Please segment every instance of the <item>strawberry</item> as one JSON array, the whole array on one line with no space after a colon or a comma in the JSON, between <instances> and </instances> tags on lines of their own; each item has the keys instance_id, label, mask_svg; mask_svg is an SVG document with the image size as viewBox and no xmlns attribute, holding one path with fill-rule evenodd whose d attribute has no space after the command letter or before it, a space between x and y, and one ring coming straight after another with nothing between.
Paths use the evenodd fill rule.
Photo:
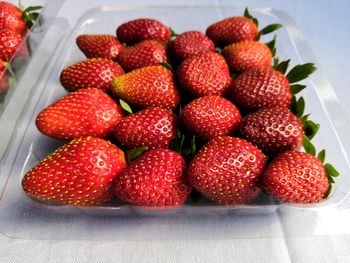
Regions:
<instances>
[{"instance_id":1,"label":"strawberry","mask_svg":"<svg viewBox=\"0 0 350 263\"><path fill-rule=\"evenodd\" d=\"M176 58L180 60L183 60L191 56L209 52L215 52L215 45L212 40L211 40L201 32L197 31L189 31L184 33L183 33L176 37L170 44L169 49L171 54Z\"/></svg>"},{"instance_id":2,"label":"strawberry","mask_svg":"<svg viewBox=\"0 0 350 263\"><path fill-rule=\"evenodd\" d=\"M192 188L185 183L185 162L181 155L168 149L159 148L157 149L149 150L133 161L120 173L115 181L114 187L115 195L122 200L137 206L172 206L174 207L182 205L186 200Z\"/></svg>"},{"instance_id":3,"label":"strawberry","mask_svg":"<svg viewBox=\"0 0 350 263\"><path fill-rule=\"evenodd\" d=\"M205 140L209 140L222 135L230 135L235 129L241 120L241 116L239 111L236 106L226 99L219 96L207 96L196 99L188 104L182 109L180 117L183 124L192 132L196 135Z\"/></svg>"},{"instance_id":4,"label":"strawberry","mask_svg":"<svg viewBox=\"0 0 350 263\"><path fill-rule=\"evenodd\" d=\"M160 22L156 20L147 18L140 18L127 22L123 24L118 27L116 33L119 40L129 45L136 43L143 40L151 40L168 41L171 35L170 30L164 25Z\"/></svg>"},{"instance_id":5,"label":"strawberry","mask_svg":"<svg viewBox=\"0 0 350 263\"><path fill-rule=\"evenodd\" d=\"M194 56L184 60L181 64L178 70L178 79L181 84L184 88L188 90L192 93L197 96L216 95L223 95L229 86L231 82L229 70L224 58L220 55L214 52L210 52Z\"/></svg>"},{"instance_id":6,"label":"strawberry","mask_svg":"<svg viewBox=\"0 0 350 263\"><path fill-rule=\"evenodd\" d=\"M69 66L62 70L60 77L60 80L63 87L69 91L74 91L79 89L90 88L96 88L101 89L105 91L110 90L110 85L114 77L124 74L124 72L120 65L113 61L108 59L100 58L91 58L93 59L84 60Z\"/></svg>"},{"instance_id":7,"label":"strawberry","mask_svg":"<svg viewBox=\"0 0 350 263\"><path fill-rule=\"evenodd\" d=\"M256 184L263 170L265 163L265 156L260 150L245 140L226 136L217 137L208 142L198 153L191 162L188 169L188 175L190 183L195 189L209 199L221 205L234 205L247 203L255 199L260 194L260 189Z\"/></svg>"},{"instance_id":8,"label":"strawberry","mask_svg":"<svg viewBox=\"0 0 350 263\"><path fill-rule=\"evenodd\" d=\"M240 132L244 138L254 144L267 154L271 155L289 150L297 149L301 148L304 131L302 123L289 109L280 107L273 107L271 108L261 109L254 113L248 115L244 117L240 125Z\"/></svg>"},{"instance_id":9,"label":"strawberry","mask_svg":"<svg viewBox=\"0 0 350 263\"><path fill-rule=\"evenodd\" d=\"M99 204L110 200L113 195L113 183L117 175L126 165L124 154L121 150L109 142L102 139L91 137L83 137L71 141L60 148L40 162L25 175L22 181L22 186L27 195L38 199L52 201L63 204L68 204L78 206L89 206Z\"/></svg>"},{"instance_id":10,"label":"strawberry","mask_svg":"<svg viewBox=\"0 0 350 263\"><path fill-rule=\"evenodd\" d=\"M118 105L105 93L101 90L92 88L75 91L65 96L43 110L38 116L36 120L36 124L40 132L48 136L63 140L70 140L76 138L88 136L100 137L102 138L107 136L122 118L124 114L122 108Z\"/></svg>"},{"instance_id":11,"label":"strawberry","mask_svg":"<svg viewBox=\"0 0 350 263\"><path fill-rule=\"evenodd\" d=\"M6 71L7 65L7 63L1 60L0 61L0 95L3 92L7 91L9 87L9 79Z\"/></svg>"},{"instance_id":12,"label":"strawberry","mask_svg":"<svg viewBox=\"0 0 350 263\"><path fill-rule=\"evenodd\" d=\"M167 148L170 143L176 136L176 132L177 116L170 110L156 107L152 107L143 110L122 119L114 129L114 134L118 141L129 148L137 148L142 146L146 146L149 148Z\"/></svg>"},{"instance_id":13,"label":"strawberry","mask_svg":"<svg viewBox=\"0 0 350 263\"><path fill-rule=\"evenodd\" d=\"M262 66L272 66L272 53L267 45L264 44L257 41L244 41L242 42L236 43L225 47L223 50L223 54L229 66L232 71L237 71L239 72L244 71L253 67Z\"/></svg>"},{"instance_id":14,"label":"strawberry","mask_svg":"<svg viewBox=\"0 0 350 263\"><path fill-rule=\"evenodd\" d=\"M153 40L146 40L138 43L132 46L131 46L120 52L117 59L118 63L122 66L125 71L130 71L135 69L154 65L158 65L160 63L168 63L168 60L165 46L158 42Z\"/></svg>"},{"instance_id":15,"label":"strawberry","mask_svg":"<svg viewBox=\"0 0 350 263\"><path fill-rule=\"evenodd\" d=\"M105 34L103 35L79 35L76 40L76 42L80 50L84 53L87 58L104 58L112 60L115 60L118 55L124 48L124 47L114 36Z\"/></svg>"},{"instance_id":16,"label":"strawberry","mask_svg":"<svg viewBox=\"0 0 350 263\"><path fill-rule=\"evenodd\" d=\"M268 66L262 66L249 69L237 76L232 82L228 90L228 94L236 104L248 110L256 110L261 108L278 106L287 108L290 106L292 94L291 93L288 79L280 72L274 70Z\"/></svg>"},{"instance_id":17,"label":"strawberry","mask_svg":"<svg viewBox=\"0 0 350 263\"><path fill-rule=\"evenodd\" d=\"M214 41L217 46L223 47L230 44L244 41L259 40L260 35L264 35L272 32L280 28L282 26L279 24L272 24L265 27L259 31L258 28L258 20L250 14L247 8L246 8L243 16L230 17L217 22L209 26L206 31L207 36Z\"/></svg>"},{"instance_id":18,"label":"strawberry","mask_svg":"<svg viewBox=\"0 0 350 263\"><path fill-rule=\"evenodd\" d=\"M10 61L17 49L19 47L23 40L22 36L17 33L14 32L4 28L0 28L0 59L4 61Z\"/></svg>"},{"instance_id":19,"label":"strawberry","mask_svg":"<svg viewBox=\"0 0 350 263\"><path fill-rule=\"evenodd\" d=\"M325 167L319 159L308 153L301 152L294 150L281 153L271 160L263 175L263 186L266 192L278 200L291 203L313 203L320 202L326 195L330 183L328 179Z\"/></svg>"},{"instance_id":20,"label":"strawberry","mask_svg":"<svg viewBox=\"0 0 350 263\"><path fill-rule=\"evenodd\" d=\"M24 20L22 14L21 10L14 5L10 3L1 1L3 2L0 2L0 28L9 30L19 34L22 34L26 32L26 25Z\"/></svg>"},{"instance_id":21,"label":"strawberry","mask_svg":"<svg viewBox=\"0 0 350 263\"><path fill-rule=\"evenodd\" d=\"M112 88L115 95L136 106L143 108L155 106L164 108L175 109L179 102L179 94L175 86L173 73L164 67L162 66L151 66L137 69L124 75L113 78Z\"/></svg>"}]
</instances>

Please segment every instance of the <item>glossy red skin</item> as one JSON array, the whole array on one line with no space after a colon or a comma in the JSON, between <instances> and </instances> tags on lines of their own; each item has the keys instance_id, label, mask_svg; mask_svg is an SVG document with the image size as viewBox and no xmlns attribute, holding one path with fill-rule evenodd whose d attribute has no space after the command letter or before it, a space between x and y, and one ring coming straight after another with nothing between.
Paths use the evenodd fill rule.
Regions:
<instances>
[{"instance_id":1,"label":"glossy red skin","mask_svg":"<svg viewBox=\"0 0 350 263\"><path fill-rule=\"evenodd\" d=\"M22 35L27 31L25 22L23 18L21 10L12 4L7 2L2 1L1 3L0 1L0 28L4 28Z\"/></svg>"},{"instance_id":2,"label":"glossy red skin","mask_svg":"<svg viewBox=\"0 0 350 263\"><path fill-rule=\"evenodd\" d=\"M27 172L22 181L22 186L27 195L43 200L52 201L63 204L67 204L77 206L90 206L100 204L110 200L113 195L113 183L117 175L126 165L124 154L121 150L109 142L98 138L88 137L83 137L72 141L66 144L47 157L29 171Z\"/></svg>"},{"instance_id":3,"label":"glossy red skin","mask_svg":"<svg viewBox=\"0 0 350 263\"><path fill-rule=\"evenodd\" d=\"M0 60L0 93L7 91L9 87L8 84L8 76L6 70L5 62Z\"/></svg>"},{"instance_id":4,"label":"glossy red skin","mask_svg":"<svg viewBox=\"0 0 350 263\"><path fill-rule=\"evenodd\" d=\"M215 51L215 45L213 41L209 39L206 35L201 32L197 31L189 31L181 34L174 39L170 44L169 49L171 54L176 58L180 60L183 60L192 56L202 54L202 53L213 52Z\"/></svg>"},{"instance_id":5,"label":"glossy red skin","mask_svg":"<svg viewBox=\"0 0 350 263\"><path fill-rule=\"evenodd\" d=\"M316 203L323 200L328 188L329 183L325 169L321 161L312 155L294 150L284 152L276 156L268 165L263 175L263 187L269 194L278 200L290 203Z\"/></svg>"},{"instance_id":6,"label":"glossy red skin","mask_svg":"<svg viewBox=\"0 0 350 263\"><path fill-rule=\"evenodd\" d=\"M256 185L262 173L265 163L265 156L260 150L245 140L226 136L217 137L207 143L198 153L194 158L189 165L187 173L190 183L194 188L209 199L221 205L235 205L248 203L256 198L260 192L260 188Z\"/></svg>"},{"instance_id":7,"label":"glossy red skin","mask_svg":"<svg viewBox=\"0 0 350 263\"><path fill-rule=\"evenodd\" d=\"M244 41L226 46L223 50L223 55L225 58L227 63L232 71L241 72L254 67L263 66L270 66L271 68L272 62L272 54L269 48L264 44L257 41Z\"/></svg>"},{"instance_id":8,"label":"glossy red skin","mask_svg":"<svg viewBox=\"0 0 350 263\"><path fill-rule=\"evenodd\" d=\"M240 132L242 136L260 149L265 153L269 155L272 155L289 150L299 149L302 144L302 140L304 133L303 126L301 122L289 109L280 107L274 107L272 108L261 109L244 117L240 125Z\"/></svg>"},{"instance_id":9,"label":"glossy red skin","mask_svg":"<svg viewBox=\"0 0 350 263\"><path fill-rule=\"evenodd\" d=\"M4 61L10 61L10 60L14 55L17 49L20 45L22 43L23 39L21 35L15 32L3 28L1 29L0 30L0 59Z\"/></svg>"},{"instance_id":10,"label":"glossy red skin","mask_svg":"<svg viewBox=\"0 0 350 263\"><path fill-rule=\"evenodd\" d=\"M150 149L155 148L167 148L170 143L176 136L177 116L170 110L157 107L152 107L130 115L124 118L118 123L114 129L114 134L118 141L128 148L137 148L142 146L146 146Z\"/></svg>"},{"instance_id":11,"label":"glossy red skin","mask_svg":"<svg viewBox=\"0 0 350 263\"><path fill-rule=\"evenodd\" d=\"M145 40L127 48L120 53L117 59L118 62L126 72L139 68L155 65L159 65L161 63L168 63L168 59L165 46L158 42L153 40Z\"/></svg>"},{"instance_id":12,"label":"glossy red skin","mask_svg":"<svg viewBox=\"0 0 350 263\"><path fill-rule=\"evenodd\" d=\"M207 96L196 99L188 104L182 109L180 117L183 124L194 134L205 140L209 140L219 136L232 134L241 120L241 116L239 111L235 105L226 99L219 96Z\"/></svg>"},{"instance_id":13,"label":"glossy red skin","mask_svg":"<svg viewBox=\"0 0 350 263\"><path fill-rule=\"evenodd\" d=\"M40 132L50 137L62 140L70 140L81 137L90 136L103 138L110 134L117 123L121 120L124 115L122 108L105 93L101 90L97 89L82 89L75 92L73 92L63 97L40 112L36 120L36 125Z\"/></svg>"},{"instance_id":14,"label":"glossy red skin","mask_svg":"<svg viewBox=\"0 0 350 263\"><path fill-rule=\"evenodd\" d=\"M152 19L144 18L140 18L127 22L123 24L118 27L116 33L119 40L129 45L145 40L151 40L149 39L163 41L165 42L169 40L171 33L169 29L159 21Z\"/></svg>"},{"instance_id":15,"label":"glossy red skin","mask_svg":"<svg viewBox=\"0 0 350 263\"><path fill-rule=\"evenodd\" d=\"M224 47L230 44L245 41L251 40L255 40L259 34L257 26L249 19L245 17L230 17L215 23L209 26L206 31L206 35L212 40L214 41L216 45Z\"/></svg>"},{"instance_id":16,"label":"glossy red skin","mask_svg":"<svg viewBox=\"0 0 350 263\"><path fill-rule=\"evenodd\" d=\"M175 109L179 102L179 93L176 88L174 80L174 74L163 66L150 66L135 70L126 74L115 78L111 84L114 94L133 105L143 108L152 107L159 107L171 109Z\"/></svg>"},{"instance_id":17,"label":"glossy red skin","mask_svg":"<svg viewBox=\"0 0 350 263\"><path fill-rule=\"evenodd\" d=\"M120 52L125 48L114 36L105 34L101 34L97 35L81 35L77 37L76 42L80 50L84 53L87 58L104 58L112 60L115 60Z\"/></svg>"},{"instance_id":18,"label":"glossy red skin","mask_svg":"<svg viewBox=\"0 0 350 263\"><path fill-rule=\"evenodd\" d=\"M69 91L75 91L80 89L91 88L97 88L106 91L110 90L110 85L114 77L119 76L124 74L124 70L120 66L119 64L108 59L100 58L92 58L74 64L69 66L62 70L60 77L60 80L63 87Z\"/></svg>"},{"instance_id":19,"label":"glossy red skin","mask_svg":"<svg viewBox=\"0 0 350 263\"><path fill-rule=\"evenodd\" d=\"M231 79L229 69L226 63L224 58L220 55L214 52L210 52L197 55L184 60L181 64L178 70L178 79L182 86L193 94L199 97L203 96L212 95L223 95L226 91L231 83Z\"/></svg>"},{"instance_id":20,"label":"glossy red skin","mask_svg":"<svg viewBox=\"0 0 350 263\"><path fill-rule=\"evenodd\" d=\"M233 80L231 85L228 90L228 93L234 103L248 110L254 111L262 108L279 106L280 107L289 108L291 101L291 97L292 97L289 83L286 77L281 73L270 68L272 67L264 66L249 69L240 74Z\"/></svg>"},{"instance_id":21,"label":"glossy red skin","mask_svg":"<svg viewBox=\"0 0 350 263\"><path fill-rule=\"evenodd\" d=\"M166 149L159 148L157 149L149 150L133 161L121 172L115 181L114 187L115 195L122 200L137 206L149 206L158 207L169 206L176 207L182 205L186 200L191 191L191 187L185 183L185 162L181 155L176 152Z\"/></svg>"}]
</instances>

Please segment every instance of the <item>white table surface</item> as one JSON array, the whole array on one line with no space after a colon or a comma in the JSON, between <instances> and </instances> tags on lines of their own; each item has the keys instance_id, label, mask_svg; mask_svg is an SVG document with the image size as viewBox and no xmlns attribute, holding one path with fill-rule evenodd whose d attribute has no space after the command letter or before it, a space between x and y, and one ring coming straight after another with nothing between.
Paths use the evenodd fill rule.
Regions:
<instances>
[{"instance_id":1,"label":"white table surface","mask_svg":"<svg viewBox=\"0 0 350 263\"><path fill-rule=\"evenodd\" d=\"M115 241L51 241L12 239L0 235L0 262L161 262L276 262L280 263L289 262L350 262L350 235L343 235L339 230L337 235L332 236L322 235L306 237L282 238L272 238L209 240ZM271 7L286 11L293 16L313 50L321 67L340 99L341 103L350 117L350 109L347 105L350 98L349 86L350 82L350 76L348 72L350 68L350 36L349 32L350 20L350 1L334 1L306 0L290 1L268 0L244 1L240 0L232 1L170 1L152 0L141 3L164 5L169 4L230 4L246 6ZM133 0L123 1L103 1L89 0L81 1L67 0L57 16L66 17L72 26L84 10L106 3L137 4L142 2ZM348 221L350 226L350 213L343 213L343 222ZM39 0L23 1L25 5L44 2Z\"/></svg>"}]
</instances>

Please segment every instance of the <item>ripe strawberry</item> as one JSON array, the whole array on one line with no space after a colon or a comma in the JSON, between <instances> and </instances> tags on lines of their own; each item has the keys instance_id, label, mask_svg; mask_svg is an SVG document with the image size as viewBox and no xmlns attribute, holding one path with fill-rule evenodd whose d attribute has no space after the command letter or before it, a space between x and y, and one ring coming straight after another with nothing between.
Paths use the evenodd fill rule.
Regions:
<instances>
[{"instance_id":1,"label":"ripe strawberry","mask_svg":"<svg viewBox=\"0 0 350 263\"><path fill-rule=\"evenodd\" d=\"M22 36L14 32L4 28L0 28L0 59L4 61L8 61L12 58L16 51L18 47L19 47L23 40Z\"/></svg>"},{"instance_id":2,"label":"ripe strawberry","mask_svg":"<svg viewBox=\"0 0 350 263\"><path fill-rule=\"evenodd\" d=\"M215 45L212 40L211 40L201 32L197 31L189 31L184 33L183 33L176 37L170 44L169 49L171 54L176 58L180 60L183 60L191 56L209 52L215 52Z\"/></svg>"},{"instance_id":3,"label":"ripe strawberry","mask_svg":"<svg viewBox=\"0 0 350 263\"><path fill-rule=\"evenodd\" d=\"M183 204L191 191L191 187L185 182L185 162L181 155L168 149L159 148L157 149L149 150L133 161L121 172L115 181L114 188L116 196L124 201L128 202L137 206L179 206Z\"/></svg>"},{"instance_id":4,"label":"ripe strawberry","mask_svg":"<svg viewBox=\"0 0 350 263\"><path fill-rule=\"evenodd\" d=\"M273 107L271 108L261 109L254 113L247 115L242 121L240 125L240 132L244 138L254 144L267 154L271 155L289 150L297 149L301 148L304 131L302 123L289 109L280 107Z\"/></svg>"},{"instance_id":5,"label":"ripe strawberry","mask_svg":"<svg viewBox=\"0 0 350 263\"><path fill-rule=\"evenodd\" d=\"M107 58L105 59L115 60L118 55L125 47L113 36L104 34L105 35L79 35L76 40L76 42L80 50L84 53L87 58Z\"/></svg>"},{"instance_id":6,"label":"ripe strawberry","mask_svg":"<svg viewBox=\"0 0 350 263\"><path fill-rule=\"evenodd\" d=\"M0 95L3 92L7 91L9 87L8 82L8 76L6 71L7 65L7 63L1 60L0 61Z\"/></svg>"},{"instance_id":7,"label":"ripe strawberry","mask_svg":"<svg viewBox=\"0 0 350 263\"><path fill-rule=\"evenodd\" d=\"M24 34L26 31L26 26L21 10L14 5L10 3L1 1L3 2L0 2L0 28L9 30L19 34Z\"/></svg>"},{"instance_id":8,"label":"ripe strawberry","mask_svg":"<svg viewBox=\"0 0 350 263\"><path fill-rule=\"evenodd\" d=\"M233 80L228 90L228 94L236 104L248 110L257 110L261 108L278 106L288 108L290 105L292 96L288 79L281 73L272 69L270 66L262 66L249 69L240 74Z\"/></svg>"},{"instance_id":9,"label":"ripe strawberry","mask_svg":"<svg viewBox=\"0 0 350 263\"><path fill-rule=\"evenodd\" d=\"M192 93L197 96L216 95L223 95L229 86L231 81L229 70L224 58L220 55L213 52L193 56L184 60L181 64L178 71L178 79L182 86L187 89Z\"/></svg>"},{"instance_id":10,"label":"ripe strawberry","mask_svg":"<svg viewBox=\"0 0 350 263\"><path fill-rule=\"evenodd\" d=\"M268 165L263 175L263 187L273 197L281 201L292 203L313 203L320 202L325 196L330 183L329 182L325 168L321 161L313 155L295 150L284 152L276 156Z\"/></svg>"},{"instance_id":11,"label":"ripe strawberry","mask_svg":"<svg viewBox=\"0 0 350 263\"><path fill-rule=\"evenodd\" d=\"M114 129L114 134L118 141L129 148L137 148L142 146L146 146L150 148L167 148L170 143L176 136L176 132L177 116L170 110L156 107L152 107L138 112L122 119Z\"/></svg>"},{"instance_id":12,"label":"ripe strawberry","mask_svg":"<svg viewBox=\"0 0 350 263\"><path fill-rule=\"evenodd\" d=\"M232 17L224 19L211 25L207 28L206 33L209 38L215 42L215 44L222 47L230 44L245 41L254 40L258 37L259 33L258 28L251 19L244 17L237 16L239 17Z\"/></svg>"},{"instance_id":13,"label":"ripe strawberry","mask_svg":"<svg viewBox=\"0 0 350 263\"><path fill-rule=\"evenodd\" d=\"M90 88L96 88L101 89L105 91L110 90L110 85L114 77L124 74L124 72L120 65L113 61L108 59L100 58L94 58L92 59L84 60L69 66L62 70L60 77L60 80L63 87L69 91L74 91L79 89Z\"/></svg>"},{"instance_id":14,"label":"ripe strawberry","mask_svg":"<svg viewBox=\"0 0 350 263\"><path fill-rule=\"evenodd\" d=\"M245 41L237 43L225 47L223 50L223 54L229 66L232 71L237 71L239 72L244 71L253 67L262 66L266 65L267 66L271 66L272 62L272 53L267 45L264 44L257 41Z\"/></svg>"},{"instance_id":15,"label":"ripe strawberry","mask_svg":"<svg viewBox=\"0 0 350 263\"><path fill-rule=\"evenodd\" d=\"M73 140L60 148L43 160L28 172L27 172L22 181L22 186L27 195L40 199L66 204L81 206L89 206L99 204L107 201L111 199L113 195L113 183L117 175L126 165L124 154L121 150L109 142L98 138L88 137Z\"/></svg>"},{"instance_id":16,"label":"ripe strawberry","mask_svg":"<svg viewBox=\"0 0 350 263\"><path fill-rule=\"evenodd\" d=\"M118 63L122 66L125 71L130 71L135 69L154 65L158 65L160 63L168 63L168 60L165 46L158 42L153 40L145 40L125 49L125 50L121 51L117 59Z\"/></svg>"},{"instance_id":17,"label":"ripe strawberry","mask_svg":"<svg viewBox=\"0 0 350 263\"><path fill-rule=\"evenodd\" d=\"M127 22L123 24L118 27L116 33L119 40L129 45L136 43L140 41L149 39L163 41L168 41L171 35L170 30L164 25L160 22L156 20L147 18L140 18Z\"/></svg>"},{"instance_id":18,"label":"ripe strawberry","mask_svg":"<svg viewBox=\"0 0 350 263\"><path fill-rule=\"evenodd\" d=\"M188 104L182 109L180 117L182 122L189 130L203 139L208 140L223 135L231 135L241 120L241 116L239 111L234 104L224 98L217 96L207 96L196 99Z\"/></svg>"},{"instance_id":19,"label":"ripe strawberry","mask_svg":"<svg viewBox=\"0 0 350 263\"><path fill-rule=\"evenodd\" d=\"M198 153L189 165L188 174L190 184L198 191L211 200L222 205L231 205L244 204L253 200L259 195L260 190L256 184L263 170L265 162L264 154L257 148L246 141L238 138L224 136L222 137L217 137L208 142Z\"/></svg>"},{"instance_id":20,"label":"ripe strawberry","mask_svg":"<svg viewBox=\"0 0 350 263\"><path fill-rule=\"evenodd\" d=\"M118 105L106 94L102 90L96 89L82 89L65 96L43 110L38 116L36 120L37 127L41 133L51 137L63 140L70 140L76 138L88 136L100 137L102 138L107 136L122 118L124 114L122 108Z\"/></svg>"},{"instance_id":21,"label":"ripe strawberry","mask_svg":"<svg viewBox=\"0 0 350 263\"><path fill-rule=\"evenodd\" d=\"M179 102L179 94L175 86L173 73L164 67L162 66L151 66L138 69L124 75L113 78L112 88L115 95L132 104L144 108L153 106L165 108L175 109Z\"/></svg>"}]
</instances>

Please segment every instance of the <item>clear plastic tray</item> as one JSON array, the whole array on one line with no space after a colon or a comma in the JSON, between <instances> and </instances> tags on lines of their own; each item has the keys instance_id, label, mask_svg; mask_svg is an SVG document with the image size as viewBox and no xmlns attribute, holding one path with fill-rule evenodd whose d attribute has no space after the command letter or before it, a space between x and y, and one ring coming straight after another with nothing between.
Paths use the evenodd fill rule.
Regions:
<instances>
[{"instance_id":1,"label":"clear plastic tray","mask_svg":"<svg viewBox=\"0 0 350 263\"><path fill-rule=\"evenodd\" d=\"M9 237L43 239L96 239L111 240L120 239L129 240L152 239L192 239L272 237L318 234L327 234L330 230L317 230L318 211L336 211L347 207L349 203L350 182L348 156L350 143L346 136L349 125L334 93L320 69L306 83L308 87L302 93L307 102L306 111L312 113L312 119L321 124L321 128L314 140L317 149L327 148L327 161L333 163L341 173L334 186L332 194L327 200L315 205L299 205L277 204L264 197L249 205L231 207L217 206L212 204L186 205L172 211L156 212L116 202L98 207L74 207L50 204L33 200L26 196L21 187L21 180L27 171L63 143L40 134L35 126L35 118L40 111L66 93L59 82L59 74L64 67L85 58L75 45L75 38L81 33L104 33L115 34L116 27L126 21L141 17L155 18L170 26L177 32L192 30L200 30L204 32L207 26L214 22L230 16L242 15L244 7L205 6L199 7L134 7L104 6L87 11L78 21L70 34L54 55L51 65L36 87L32 97L21 115L17 128L21 131L12 136L11 145L1 163L1 175L4 182L0 203L0 232ZM273 23L281 23L285 27L277 32L277 51L280 59L291 58L292 65L309 62L316 62L308 46L304 41L300 32L290 17L283 12L267 8L259 9L249 9L258 18L261 26ZM314 226L306 230L293 225L292 217ZM292 224L294 228L293 233L285 227ZM273 36L266 36L261 40L267 42Z\"/></svg>"}]
</instances>

